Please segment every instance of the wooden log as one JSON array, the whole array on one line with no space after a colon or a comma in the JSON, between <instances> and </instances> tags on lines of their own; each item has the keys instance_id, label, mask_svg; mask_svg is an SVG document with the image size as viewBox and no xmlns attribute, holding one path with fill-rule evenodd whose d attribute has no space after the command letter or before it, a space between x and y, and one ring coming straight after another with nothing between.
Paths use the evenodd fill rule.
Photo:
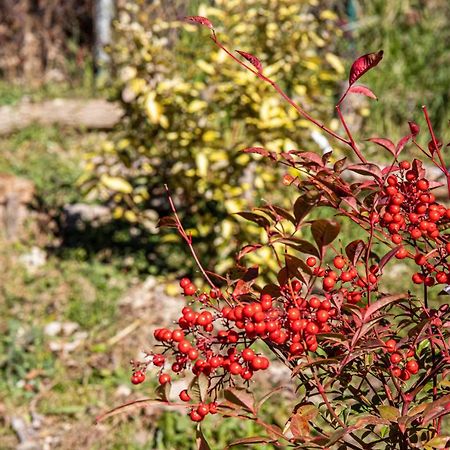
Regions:
<instances>
[{"instance_id":1,"label":"wooden log","mask_svg":"<svg viewBox=\"0 0 450 450\"><path fill-rule=\"evenodd\" d=\"M55 99L37 103L27 103L23 102L13 106L4 106L0 107L0 135L8 134L15 131L22 129L34 123L42 125L52 125L54 124L92 129L110 129L117 124L122 116L123 112L119 105L103 99Z\"/></svg>"}]
</instances>

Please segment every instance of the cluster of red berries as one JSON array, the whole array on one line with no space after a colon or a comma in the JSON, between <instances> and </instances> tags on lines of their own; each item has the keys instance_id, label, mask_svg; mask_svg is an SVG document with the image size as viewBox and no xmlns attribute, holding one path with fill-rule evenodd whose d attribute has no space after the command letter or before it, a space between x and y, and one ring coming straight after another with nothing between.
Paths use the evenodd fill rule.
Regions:
<instances>
[{"instance_id":1,"label":"cluster of red berries","mask_svg":"<svg viewBox=\"0 0 450 450\"><path fill-rule=\"evenodd\" d=\"M309 267L313 268L313 274L322 279L322 286L325 293L339 292L348 303L356 304L361 301L368 291L374 291L377 289L378 277L378 267L375 265L370 267L368 276L360 274L356 268L342 255L337 255L333 261L333 266L337 271L330 268L316 267L318 260L314 257L307 258L306 262Z\"/></svg>"},{"instance_id":2,"label":"cluster of red berries","mask_svg":"<svg viewBox=\"0 0 450 450\"><path fill-rule=\"evenodd\" d=\"M203 420L208 414L216 414L218 406L217 402L209 402L211 403L200 402L200 403L192 407L189 413L191 420L195 422L199 422ZM181 401L186 402L190 402L191 398L189 394L187 389L180 391L179 397Z\"/></svg>"},{"instance_id":3,"label":"cluster of red berries","mask_svg":"<svg viewBox=\"0 0 450 450\"><path fill-rule=\"evenodd\" d=\"M196 288L189 279L184 278L179 282L185 295L195 295L197 302L203 305L198 312L189 306L184 306L176 329L160 328L155 330L154 337L162 348L161 353L149 353L147 361L136 365L132 378L134 384L141 383L145 378L143 367L152 363L159 368L159 383L163 385L171 382L169 371L178 374L188 369L195 375L203 374L214 381L215 386L235 383L237 379L247 382L252 379L255 372L269 368L269 360L251 347L258 339L278 350L287 360L298 358L307 351L315 352L318 348L317 334L332 331L332 320L336 317L337 311L328 298L320 299L316 296L302 297L302 282L292 279L289 284L281 287L279 296L275 299L267 293L263 293L257 298L250 294L225 298L220 291L214 290L208 293L191 292ZM198 421L215 410L214 403L197 405L189 414L192 420ZM188 392L183 390L179 397L184 401L191 401ZM224 300L228 305L221 308L212 303L216 300Z\"/></svg>"},{"instance_id":4,"label":"cluster of red berries","mask_svg":"<svg viewBox=\"0 0 450 450\"><path fill-rule=\"evenodd\" d=\"M385 347L387 351L390 355L389 359L391 364L390 369L393 376L398 378L404 381L406 381L413 375L418 373L419 369L419 365L417 361L414 357L415 356L415 352L413 348L407 349L407 352L401 352L395 339L390 339L385 342Z\"/></svg>"},{"instance_id":5,"label":"cluster of red berries","mask_svg":"<svg viewBox=\"0 0 450 450\"><path fill-rule=\"evenodd\" d=\"M404 246L407 242L416 248L415 262L421 267L421 271L412 276L413 283L431 286L436 283L445 284L450 281L448 264L444 261L450 252L450 245L447 235L442 234L441 230L442 226L450 221L450 210L443 205L436 202L436 197L430 192L430 183L425 177L425 173L419 161L414 160L412 164L408 161L402 161L393 173L388 176L383 190L384 204L380 214L372 213L371 219L373 223L380 222L390 235L392 242L400 246L396 254L396 258L401 259L412 256ZM419 244L423 246L425 242L434 244L436 251L431 256L427 257L420 252Z\"/></svg>"}]
</instances>

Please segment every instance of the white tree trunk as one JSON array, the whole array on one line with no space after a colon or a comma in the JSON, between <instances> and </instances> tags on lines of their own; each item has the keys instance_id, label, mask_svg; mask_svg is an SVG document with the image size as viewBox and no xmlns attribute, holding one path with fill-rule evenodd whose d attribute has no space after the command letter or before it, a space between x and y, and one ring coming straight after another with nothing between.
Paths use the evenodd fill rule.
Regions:
<instances>
[{"instance_id":1,"label":"white tree trunk","mask_svg":"<svg viewBox=\"0 0 450 450\"><path fill-rule=\"evenodd\" d=\"M97 68L104 69L107 65L109 61L109 57L105 50L105 46L111 44L112 34L112 21L114 17L115 9L115 0L95 0L94 8L95 36L95 62Z\"/></svg>"}]
</instances>

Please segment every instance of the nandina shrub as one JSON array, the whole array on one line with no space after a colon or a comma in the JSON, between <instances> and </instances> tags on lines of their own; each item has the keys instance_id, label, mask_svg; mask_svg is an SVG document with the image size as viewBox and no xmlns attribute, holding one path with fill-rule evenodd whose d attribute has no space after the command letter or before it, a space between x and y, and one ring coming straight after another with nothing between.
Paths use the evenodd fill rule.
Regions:
<instances>
[{"instance_id":1,"label":"nandina shrub","mask_svg":"<svg viewBox=\"0 0 450 450\"><path fill-rule=\"evenodd\" d=\"M132 384L145 382L146 372L156 370L160 386L157 399L133 402L103 415L101 419L129 408L154 402L167 403L172 380L178 377L190 377L189 387L178 393L181 405L198 427L198 448L209 448L201 430L201 423L213 414L253 421L266 430L266 436L254 436L236 441L229 445L269 443L282 448L374 449L445 448L449 439L444 430L444 419L450 410L450 397L448 380L450 307L438 300L437 295L445 293L450 279L448 259L450 251L450 208L437 200L434 193L439 184L427 176L425 163L436 166L443 174L450 192L450 176L443 159L444 146L435 135L425 106L423 110L428 134L428 146L421 145L418 136L424 134L417 123L409 122L409 133L396 144L385 138L369 138L370 142L389 152L392 162L384 168L367 159L348 127L340 105L354 94L376 97L369 88L354 83L382 60L383 51L358 57L350 69L348 88L335 108L345 134L341 135L320 123L284 93L274 81L266 76L259 60L250 53L238 51L238 56L228 50L217 37L210 20L195 16L186 20L211 28L211 40L237 63L276 90L302 116L352 151L358 162L344 158L334 161L332 152L322 155L309 151L292 150L279 154L264 148L247 148L245 152L258 154L287 168L285 187L299 193L290 211L271 204L240 215L265 230L266 240L246 245L237 255L235 268L222 276L204 269L194 249L191 235L186 233L170 194L168 198L173 214L162 221L162 225L175 227L188 246L209 288L200 290L189 278L182 278L179 285L191 304L183 308L174 329L160 328L155 330L156 347L141 361L132 361ZM261 418L261 407L277 389L256 401L249 389L255 373L267 370L274 359L291 369L292 383L298 383L298 400L284 429ZM389 294L382 287L383 278L396 261L408 259L417 268L402 285L402 292ZM245 265L246 255L269 246L279 267L271 282L261 282L258 267ZM365 233L366 238L345 242L339 239L341 220L348 220ZM400 157L405 145L415 145L424 155L423 161L404 159ZM335 219L310 219L310 212L334 210ZM423 288L418 296L411 293L414 284Z\"/></svg>"}]
</instances>

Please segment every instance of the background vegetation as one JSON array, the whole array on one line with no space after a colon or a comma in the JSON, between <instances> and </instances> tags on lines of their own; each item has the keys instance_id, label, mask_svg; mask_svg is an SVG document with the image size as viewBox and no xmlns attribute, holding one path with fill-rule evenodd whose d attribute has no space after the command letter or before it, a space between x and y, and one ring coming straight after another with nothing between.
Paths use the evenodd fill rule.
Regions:
<instances>
[{"instance_id":1,"label":"background vegetation","mask_svg":"<svg viewBox=\"0 0 450 450\"><path fill-rule=\"evenodd\" d=\"M198 12L209 16L235 48L257 53L267 68L315 114L334 126L332 103L341 91L347 69L356 55L384 48L386 55L378 71L365 80L381 98L377 103L358 102L356 112L374 120L353 121L362 136L403 134L408 119L419 117L419 106L426 102L434 122L448 141L448 29L449 5L443 0L388 2L384 0L355 2L276 1L249 0L243 1L216 1L213 10L207 1L188 2L188 10L175 2L152 21L146 1L123 5L116 26L110 84L96 94L120 101L125 110L125 118L111 133L36 125L0 138L0 172L22 176L36 183L36 197L24 236L17 242L1 242L0 315L0 440L3 448L18 448L17 419L23 420L28 431L51 448L189 449L194 436L191 424L180 415L154 410L123 416L94 429L91 420L99 412L124 401L152 394L153 385L134 390L129 383L128 361L146 347L161 304L123 301L150 273L159 278L168 269L177 274L190 270L190 263L176 236L158 234L155 226L158 216L167 210L160 184L168 180L188 226L198 230L199 253L210 261L227 263L225 258L254 231L247 228L237 235L236 220L228 214L263 202L280 180L268 167L249 162L238 150L260 144L275 150L291 147L321 151L311 138L311 130L278 100L277 96L228 62L224 62L201 33L174 24L174 15ZM60 70L59 79L38 75L32 83L20 70L21 59L1 68L0 105L58 97L89 97L94 94L93 65L89 52L92 37L60 35L58 46L65 58L41 67ZM105 226L70 230L64 228L63 207L76 203L106 205L116 219ZM0 2L0 47L6 55L5 41L11 44L10 55L18 52L11 20L20 20L12 2ZM257 433L233 421L220 426L212 420L208 437L216 448L222 448L229 435ZM29 268L23 259L34 247L45 251L46 260L38 269ZM76 323L76 329L49 334L53 323ZM282 423L283 411L276 403L266 413ZM174 289L157 278L161 297ZM392 279L399 280L405 268L399 266ZM52 20L69 16L54 14Z\"/></svg>"}]
</instances>

